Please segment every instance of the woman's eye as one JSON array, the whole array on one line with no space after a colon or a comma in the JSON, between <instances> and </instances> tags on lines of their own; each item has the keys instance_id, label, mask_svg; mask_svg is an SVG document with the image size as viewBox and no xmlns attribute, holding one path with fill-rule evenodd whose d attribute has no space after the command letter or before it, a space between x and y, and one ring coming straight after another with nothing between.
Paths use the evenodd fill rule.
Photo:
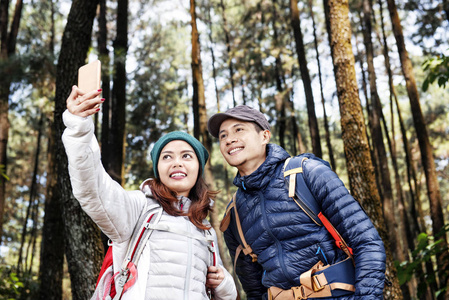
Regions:
<instances>
[{"instance_id":1,"label":"woman's eye","mask_svg":"<svg viewBox=\"0 0 449 300\"><path fill-rule=\"evenodd\" d=\"M165 160L166 159L172 158L171 157L171 156L167 154L168 155L165 155L161 158Z\"/></svg>"},{"instance_id":2,"label":"woman's eye","mask_svg":"<svg viewBox=\"0 0 449 300\"><path fill-rule=\"evenodd\" d=\"M184 154L184 156L182 157L187 158L192 158L194 157L190 154Z\"/></svg>"}]
</instances>

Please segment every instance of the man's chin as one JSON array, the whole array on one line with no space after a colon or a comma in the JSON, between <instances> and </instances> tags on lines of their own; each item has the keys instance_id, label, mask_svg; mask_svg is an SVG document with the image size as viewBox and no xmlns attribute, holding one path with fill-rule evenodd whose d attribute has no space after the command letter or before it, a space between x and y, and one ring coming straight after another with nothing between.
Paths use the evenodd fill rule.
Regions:
<instances>
[{"instance_id":1,"label":"man's chin","mask_svg":"<svg viewBox=\"0 0 449 300\"><path fill-rule=\"evenodd\" d=\"M243 162L239 160L231 159L226 159L227 162L230 166L235 167L237 168L243 164Z\"/></svg>"}]
</instances>

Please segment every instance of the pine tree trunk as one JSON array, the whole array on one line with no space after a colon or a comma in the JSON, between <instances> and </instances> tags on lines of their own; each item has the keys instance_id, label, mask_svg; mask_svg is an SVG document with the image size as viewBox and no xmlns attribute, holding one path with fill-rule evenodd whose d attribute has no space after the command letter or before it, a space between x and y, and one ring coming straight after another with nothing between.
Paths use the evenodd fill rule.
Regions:
<instances>
[{"instance_id":1,"label":"pine tree trunk","mask_svg":"<svg viewBox=\"0 0 449 300\"><path fill-rule=\"evenodd\" d=\"M388 236L386 231L385 224L382 214L380 198L376 187L375 178L369 150L362 110L359 98L351 42L351 29L348 16L349 12L348 1L324 0L325 13L334 67L334 71L340 107L342 134L349 178L352 195L358 200L365 209L378 230L380 235L384 241L388 241ZM391 251L386 243L387 263L387 279L393 284L384 288L384 299L403 299L396 274L396 270L393 263Z\"/></svg>"},{"instance_id":2,"label":"pine tree trunk","mask_svg":"<svg viewBox=\"0 0 449 300\"><path fill-rule=\"evenodd\" d=\"M202 72L201 53L199 41L199 37L196 23L195 0L190 0L191 25L192 27L192 64L193 92L193 114L196 119L194 119L194 136L205 146L211 157L212 157L212 141L207 130L207 115L205 99L204 86ZM211 223L215 230L217 235L218 244L220 253L225 253L226 249L223 242L223 237L221 232L219 229L219 221L218 210L214 210L210 215ZM205 178L211 190L215 190L215 180L211 168L210 159L205 168ZM228 266L225 267L229 268L230 261L227 261Z\"/></svg>"},{"instance_id":3,"label":"pine tree trunk","mask_svg":"<svg viewBox=\"0 0 449 300\"><path fill-rule=\"evenodd\" d=\"M55 154L55 136L54 132L55 128L51 121L47 153L48 151L47 159L48 163L47 170L47 186L46 193L44 223L42 231L41 256L39 279L40 284L38 298L40 300L58 300L62 299L62 283L63 273L64 251L60 251L64 248L64 242L62 212L59 200L61 195L57 185L57 166L54 158Z\"/></svg>"},{"instance_id":4,"label":"pine tree trunk","mask_svg":"<svg viewBox=\"0 0 449 300\"><path fill-rule=\"evenodd\" d=\"M60 204L62 208L62 216L64 224L64 233L66 254L72 287L72 300L79 300L89 299L93 292L97 276L100 269L103 257L103 251L98 227L82 210L78 202L74 199L68 173L68 163L64 148L60 139L56 139L55 159L58 169L58 188L61 193ZM92 27L97 7L99 1L85 0L75 0L72 4L67 23L63 36L60 54L58 61L56 76L55 109L54 118L57 138L62 135L64 128L62 121L62 114L66 108L66 99L70 92L72 85L76 83L78 68L85 63L92 36Z\"/></svg>"},{"instance_id":5,"label":"pine tree trunk","mask_svg":"<svg viewBox=\"0 0 449 300\"><path fill-rule=\"evenodd\" d=\"M237 103L235 97L235 91L234 72L234 68L232 59L233 59L231 51L230 36L230 35L227 22L226 11L225 5L223 0L220 0L220 5L222 12L223 26L223 30L225 34L226 49L228 65L230 78L231 88L232 97L233 101L233 107L237 106Z\"/></svg>"},{"instance_id":6,"label":"pine tree trunk","mask_svg":"<svg viewBox=\"0 0 449 300\"><path fill-rule=\"evenodd\" d=\"M291 24L293 31L296 44L296 51L304 89L308 115L308 122L312 144L312 150L315 155L322 158L322 151L319 130L318 123L315 111L315 105L313 97L313 94L306 56L301 28L300 15L299 13L297 0L290 0L291 20Z\"/></svg>"},{"instance_id":7,"label":"pine tree trunk","mask_svg":"<svg viewBox=\"0 0 449 300\"><path fill-rule=\"evenodd\" d=\"M371 113L371 123L370 130L373 141L373 145L376 149L376 156L379 167L379 181L381 185L382 193L383 211L389 236L389 243L395 259L401 261L405 261L405 254L398 240L399 235L397 229L398 225L394 215L397 210L394 204L393 194L390 171L388 165L388 160L381 125L382 107L377 90L376 77L374 66L374 52L371 38L372 34L372 26L371 21L372 9L369 0L363 0L363 18L364 28L363 33L366 52L371 101L372 106Z\"/></svg>"},{"instance_id":8,"label":"pine tree trunk","mask_svg":"<svg viewBox=\"0 0 449 300\"><path fill-rule=\"evenodd\" d=\"M213 38L213 31L211 17L211 13L210 13L212 9L211 7L206 7L207 12L206 10L205 14L207 17L207 22L209 26L208 34L210 43L209 49L211 54L212 66L212 76L214 81L214 85L216 97L216 106L217 112L220 112L220 97L217 82L217 70L215 66L216 60L214 49L213 49L215 44Z\"/></svg>"},{"instance_id":9,"label":"pine tree trunk","mask_svg":"<svg viewBox=\"0 0 449 300\"><path fill-rule=\"evenodd\" d=\"M33 213L34 209L37 204L35 203L36 199L36 187L38 172L39 158L41 147L41 140L43 129L43 120L44 116L42 114L39 121L39 127L38 131L36 151L34 159L34 164L33 171L29 193L29 202L26 214L23 223L20 246L19 250L19 254L17 266L17 272L20 274L24 274L27 268L26 265L28 261L28 250L26 253L25 259L23 262L23 249L25 245L28 233L27 228L28 221L31 220L34 228L36 223L33 217L30 218L30 215L35 216ZM30 233L30 237L28 242L28 246L31 244L32 236ZM21 266L24 262L26 266Z\"/></svg>"},{"instance_id":10,"label":"pine tree trunk","mask_svg":"<svg viewBox=\"0 0 449 300\"><path fill-rule=\"evenodd\" d=\"M409 97L413 120L419 144L421 155L421 159L426 179L427 193L429 200L432 223L433 235L436 236L441 232L444 226L444 218L442 206L442 200L437 176L432 147L430 143L428 133L419 100L419 96L413 70L412 64L405 46L404 38L400 21L397 11L395 0L387 0L389 12L401 62L402 72L405 78L407 91ZM447 262L449 254L448 250L441 250L437 256L438 265L439 285L439 289L447 287L449 277L446 271L449 267ZM442 237L443 242L440 248L446 248L448 243L445 233ZM443 299L444 293L438 298Z\"/></svg>"},{"instance_id":11,"label":"pine tree trunk","mask_svg":"<svg viewBox=\"0 0 449 300\"><path fill-rule=\"evenodd\" d=\"M101 72L101 77L102 81L101 85L102 91L102 97L106 99L101 106L102 110L101 142L102 163L107 171L109 168L110 149L109 145L110 117L110 108L111 100L109 63L110 65L109 52L107 46L107 27L106 12L107 14L106 0L100 0L100 6L98 18L98 26L99 30L98 37L98 43L99 59L102 65Z\"/></svg>"},{"instance_id":12,"label":"pine tree trunk","mask_svg":"<svg viewBox=\"0 0 449 300\"><path fill-rule=\"evenodd\" d=\"M328 122L326 110L324 94L323 89L323 84L321 68L321 63L319 58L318 41L317 37L316 26L313 9L313 5L312 0L308 0L308 5L312 22L313 29L314 43L318 72L319 81L320 85L320 89L321 101L323 109L323 119L325 131L325 137L327 149L328 149L329 161L333 170L337 173L337 167L330 138L329 122Z\"/></svg>"},{"instance_id":13,"label":"pine tree trunk","mask_svg":"<svg viewBox=\"0 0 449 300\"><path fill-rule=\"evenodd\" d=\"M61 213L62 211L59 200L60 196L57 185L57 167L55 161L55 127L52 118L47 118L48 128L47 167L47 181L45 195L44 212L39 270L39 289L37 295L37 300L58 300L62 299L62 285L63 273L64 251L59 250L64 248L63 224ZM54 54L55 9L53 0L50 2L51 10L51 35L49 43L49 50L51 54Z\"/></svg>"},{"instance_id":14,"label":"pine tree trunk","mask_svg":"<svg viewBox=\"0 0 449 300\"><path fill-rule=\"evenodd\" d=\"M232 270L232 263L229 255L226 254L227 249L224 243L222 233L219 229L220 222L220 218L219 213L217 207L217 203L218 199L215 199L214 209L210 215L211 223L217 234L217 239L219 250L223 263L224 267L228 270ZM209 185L212 190L216 190L215 179L213 175L212 168L211 160L207 163L205 172L206 171L205 175L206 181ZM215 85L216 95L217 111L220 112L220 103L217 85L216 82L216 70L214 65L215 59L214 51L212 46L210 48L212 60L213 70L213 76ZM201 136L206 137L209 142L207 147L211 157L212 153L212 144L207 131L201 133ZM209 33L209 38L212 45L214 44L212 38L212 29L210 15L210 10L209 8L207 13L210 26ZM227 180L226 166L224 170L226 176L225 181L228 185ZM227 186L226 190L228 193L229 189ZM225 199L229 199L229 197L225 197ZM200 56L199 58L200 62L201 60Z\"/></svg>"},{"instance_id":15,"label":"pine tree trunk","mask_svg":"<svg viewBox=\"0 0 449 300\"><path fill-rule=\"evenodd\" d=\"M3 174L7 175L7 149L10 125L8 117L9 109L9 98L10 94L11 78L8 74L10 66L0 71L0 246L2 241L5 204L5 191L7 179ZM23 0L17 0L12 21L10 28L12 28L8 34L9 12L9 1L3 0L5 1L0 1L0 61L6 62L13 57L16 49L16 43L22 12L23 4Z\"/></svg>"},{"instance_id":16,"label":"pine tree trunk","mask_svg":"<svg viewBox=\"0 0 449 300\"><path fill-rule=\"evenodd\" d=\"M110 65L109 51L107 47L107 24L106 15L107 13L106 0L99 0L98 29L98 45L99 59L101 62L101 79L102 97L106 99L101 106L102 112L101 135L101 160L103 165L106 170L110 170L109 164L111 156L111 147L109 147L110 126L111 110L110 72ZM105 255L109 246L108 245L109 238L102 231L101 236ZM96 118L99 114L94 114Z\"/></svg>"},{"instance_id":17,"label":"pine tree trunk","mask_svg":"<svg viewBox=\"0 0 449 300\"><path fill-rule=\"evenodd\" d=\"M118 0L117 5L117 34L114 43L114 63L113 82L110 131L110 142L108 146L110 150L109 163L109 167L108 172L114 180L123 185L124 175L125 139L126 121L126 57L128 49L128 0Z\"/></svg>"}]
</instances>

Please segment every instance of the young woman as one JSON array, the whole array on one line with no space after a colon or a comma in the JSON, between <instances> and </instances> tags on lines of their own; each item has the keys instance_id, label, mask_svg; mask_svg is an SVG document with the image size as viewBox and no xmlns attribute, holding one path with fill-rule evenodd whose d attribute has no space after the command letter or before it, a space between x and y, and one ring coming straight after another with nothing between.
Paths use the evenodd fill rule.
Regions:
<instances>
[{"instance_id":1,"label":"young woman","mask_svg":"<svg viewBox=\"0 0 449 300\"><path fill-rule=\"evenodd\" d=\"M140 190L126 191L106 173L101 163L99 146L93 132L94 128L91 116L99 111L98 105L105 101L99 97L101 90L85 93L75 86L67 100L67 109L62 116L66 127L62 139L68 156L70 177L74 194L84 210L113 242L114 273L119 270L124 259L134 228L140 226L137 221L148 205L158 203L163 209L162 215L145 246L139 260L134 284L123 293L121 299L143 300L152 299L208 299L208 290L212 291L215 299L236 299L237 293L233 279L223 266L219 254L216 266L212 266L210 249L205 236L211 233L216 246L216 233L206 219L208 213L211 209L211 199L217 194L209 190L201 174L209 155L200 142L185 132L174 132L167 134L156 142L151 153L155 178L143 182Z\"/></svg>"}]
</instances>

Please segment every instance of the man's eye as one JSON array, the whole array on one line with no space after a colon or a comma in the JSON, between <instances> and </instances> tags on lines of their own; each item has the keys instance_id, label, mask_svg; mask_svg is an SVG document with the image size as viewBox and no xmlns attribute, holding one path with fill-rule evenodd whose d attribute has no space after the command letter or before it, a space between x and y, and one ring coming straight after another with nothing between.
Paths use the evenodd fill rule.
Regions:
<instances>
[{"instance_id":1,"label":"man's eye","mask_svg":"<svg viewBox=\"0 0 449 300\"><path fill-rule=\"evenodd\" d=\"M220 138L221 140L225 138L226 138L226 134L223 134L219 136L219 140Z\"/></svg>"},{"instance_id":2,"label":"man's eye","mask_svg":"<svg viewBox=\"0 0 449 300\"><path fill-rule=\"evenodd\" d=\"M238 128L237 127L236 132L243 131L243 128Z\"/></svg>"}]
</instances>

